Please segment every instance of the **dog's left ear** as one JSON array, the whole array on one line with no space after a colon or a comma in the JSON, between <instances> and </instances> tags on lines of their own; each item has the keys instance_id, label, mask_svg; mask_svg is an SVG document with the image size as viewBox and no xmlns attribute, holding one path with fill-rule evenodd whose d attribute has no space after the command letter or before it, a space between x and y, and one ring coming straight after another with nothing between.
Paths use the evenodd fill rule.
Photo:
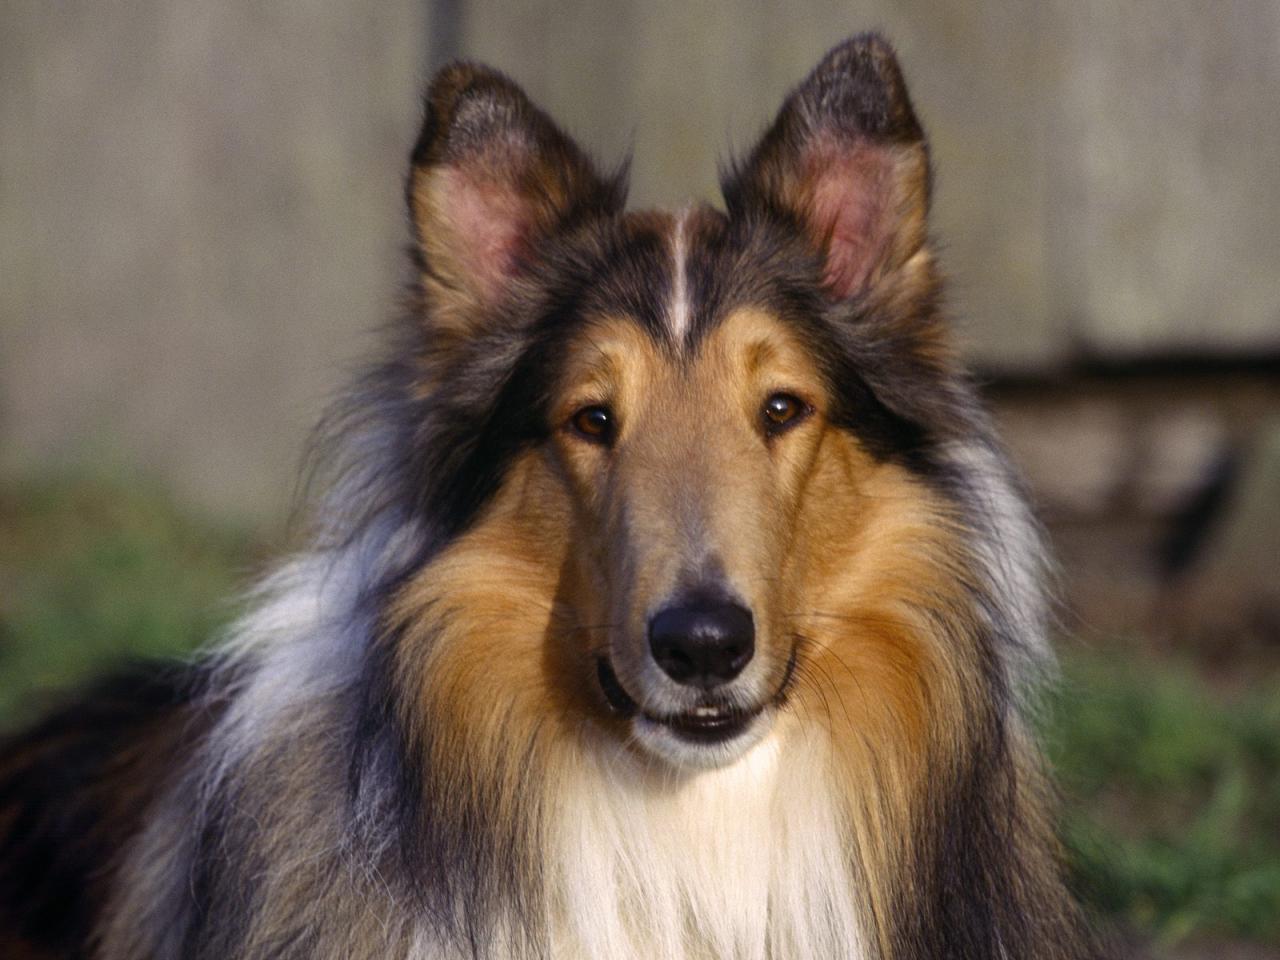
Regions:
<instances>
[{"instance_id":1,"label":"dog's left ear","mask_svg":"<svg viewBox=\"0 0 1280 960\"><path fill-rule=\"evenodd\" d=\"M721 179L730 217L775 216L799 228L823 262L823 285L831 297L841 301L867 292L888 274L905 264L925 243L930 190L930 169L926 140L911 105L899 65L890 44L877 34L862 34L833 49L785 101L771 127L747 158Z\"/></svg>"}]
</instances>

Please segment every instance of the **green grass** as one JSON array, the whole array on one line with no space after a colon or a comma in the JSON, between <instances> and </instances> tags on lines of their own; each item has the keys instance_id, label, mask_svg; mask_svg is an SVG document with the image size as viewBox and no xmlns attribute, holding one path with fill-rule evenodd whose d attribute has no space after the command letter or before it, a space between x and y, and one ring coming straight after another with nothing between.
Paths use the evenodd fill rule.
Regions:
<instances>
[{"instance_id":1,"label":"green grass","mask_svg":"<svg viewBox=\"0 0 1280 960\"><path fill-rule=\"evenodd\" d=\"M1065 683L1056 696L1049 738L1051 752L1068 802L1062 828L1080 890L1099 911L1168 943L1207 934L1280 942L1280 703L1275 676L1260 676L1229 695L1219 693L1185 663L1121 653L1113 646L1105 653L1075 654L1065 661Z\"/></svg>"},{"instance_id":2,"label":"green grass","mask_svg":"<svg viewBox=\"0 0 1280 960\"><path fill-rule=\"evenodd\" d=\"M1170 943L1189 937L1228 936L1280 943L1280 697L1274 675L1237 683L1228 697L1186 665L1114 644L1101 651L1069 650L1064 663L1065 683L1054 699L1046 733L1068 802L1062 826L1077 884L1095 910L1148 937ZM68 479L0 488L0 726L22 716L49 691L62 689L124 657L180 655L206 639L235 612L229 602L255 560L256 548L242 533L186 515L152 487Z\"/></svg>"},{"instance_id":3,"label":"green grass","mask_svg":"<svg viewBox=\"0 0 1280 960\"><path fill-rule=\"evenodd\" d=\"M124 482L93 482L66 478L0 486L0 724L25 715L48 696L127 658L179 655L204 642L233 612L230 602L251 551L247 537L216 524L194 522L154 489Z\"/></svg>"}]
</instances>

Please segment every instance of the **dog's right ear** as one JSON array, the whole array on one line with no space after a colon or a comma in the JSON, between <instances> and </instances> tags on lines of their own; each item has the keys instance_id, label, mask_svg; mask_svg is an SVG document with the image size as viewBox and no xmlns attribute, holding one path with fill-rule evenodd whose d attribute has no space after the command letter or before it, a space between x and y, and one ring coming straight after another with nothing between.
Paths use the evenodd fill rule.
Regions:
<instances>
[{"instance_id":1,"label":"dog's right ear","mask_svg":"<svg viewBox=\"0 0 1280 960\"><path fill-rule=\"evenodd\" d=\"M423 129L412 155L406 193L419 257L422 290L438 332L467 333L485 312L501 300L535 257L541 240L587 217L620 212L624 202L623 177L601 178L583 152L506 76L483 66L457 62L440 70L427 91Z\"/></svg>"}]
</instances>

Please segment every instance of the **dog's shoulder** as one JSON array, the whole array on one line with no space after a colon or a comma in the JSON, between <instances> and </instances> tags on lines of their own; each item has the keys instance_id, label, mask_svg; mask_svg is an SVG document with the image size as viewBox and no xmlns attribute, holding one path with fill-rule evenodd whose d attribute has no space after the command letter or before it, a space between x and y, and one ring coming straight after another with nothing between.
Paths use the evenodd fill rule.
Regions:
<instances>
[{"instance_id":1,"label":"dog's shoulder","mask_svg":"<svg viewBox=\"0 0 1280 960\"><path fill-rule=\"evenodd\" d=\"M166 784L184 768L183 759L220 710L217 699L207 695L208 666L139 664L129 667L79 693L32 725L0 739L0 947L5 956L76 956L91 933L123 850L145 823L147 812Z\"/></svg>"}]
</instances>

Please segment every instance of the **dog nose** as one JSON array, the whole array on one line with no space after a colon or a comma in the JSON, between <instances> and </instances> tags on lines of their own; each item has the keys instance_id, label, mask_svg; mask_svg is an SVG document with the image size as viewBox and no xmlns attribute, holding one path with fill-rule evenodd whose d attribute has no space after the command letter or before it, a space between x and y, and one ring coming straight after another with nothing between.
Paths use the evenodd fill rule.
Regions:
<instances>
[{"instance_id":1,"label":"dog nose","mask_svg":"<svg viewBox=\"0 0 1280 960\"><path fill-rule=\"evenodd\" d=\"M751 612L737 604L720 601L694 601L660 610L652 619L649 628L649 643L653 658L666 674L680 684L710 689L732 680L742 671L754 654L754 624Z\"/></svg>"}]
</instances>

